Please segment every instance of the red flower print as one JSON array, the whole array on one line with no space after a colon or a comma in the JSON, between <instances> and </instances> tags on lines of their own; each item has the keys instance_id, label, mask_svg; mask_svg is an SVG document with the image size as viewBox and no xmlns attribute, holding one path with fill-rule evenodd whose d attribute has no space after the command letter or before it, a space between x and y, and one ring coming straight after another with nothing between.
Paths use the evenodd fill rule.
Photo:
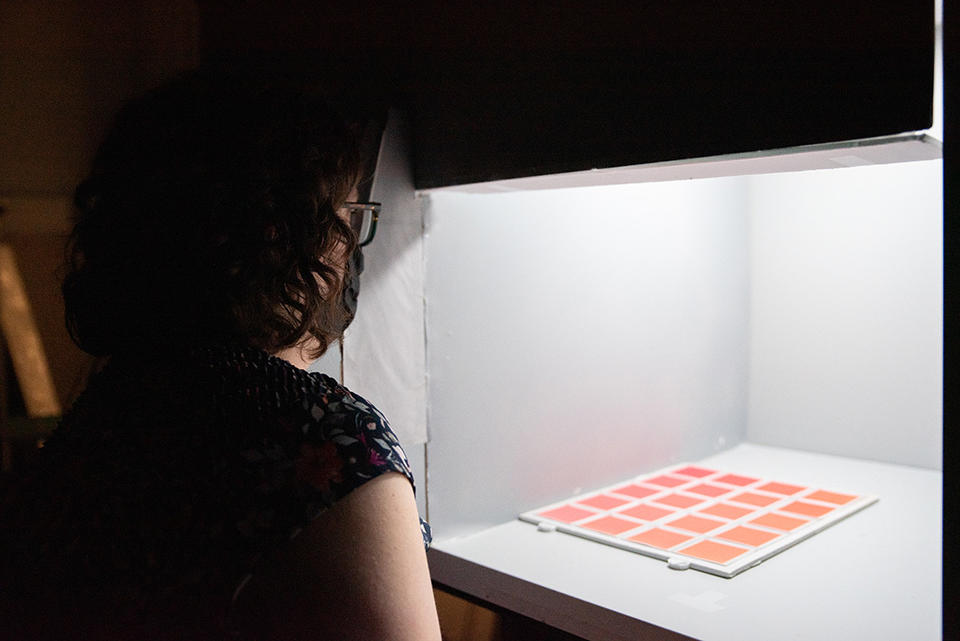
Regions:
<instances>
[{"instance_id":1,"label":"red flower print","mask_svg":"<svg viewBox=\"0 0 960 641\"><path fill-rule=\"evenodd\" d=\"M382 457L380 453L375 450L371 449L369 451L369 463L376 467L381 467L386 464L386 460Z\"/></svg>"},{"instance_id":2,"label":"red flower print","mask_svg":"<svg viewBox=\"0 0 960 641\"><path fill-rule=\"evenodd\" d=\"M322 492L329 491L331 482L342 483L341 473L344 464L338 453L336 446L329 441L317 446L307 443L301 444L300 455L295 462L297 478Z\"/></svg>"}]
</instances>

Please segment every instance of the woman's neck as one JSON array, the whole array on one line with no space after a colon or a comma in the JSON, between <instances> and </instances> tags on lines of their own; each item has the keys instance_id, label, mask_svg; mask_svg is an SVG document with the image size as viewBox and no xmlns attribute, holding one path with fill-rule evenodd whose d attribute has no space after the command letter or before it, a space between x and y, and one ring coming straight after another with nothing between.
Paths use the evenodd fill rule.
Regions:
<instances>
[{"instance_id":1,"label":"woman's neck","mask_svg":"<svg viewBox=\"0 0 960 641\"><path fill-rule=\"evenodd\" d=\"M314 363L316 359L309 357L308 353L311 351L310 346L304 342L300 344L285 348L273 354L274 356L283 360L302 370L306 370Z\"/></svg>"}]
</instances>

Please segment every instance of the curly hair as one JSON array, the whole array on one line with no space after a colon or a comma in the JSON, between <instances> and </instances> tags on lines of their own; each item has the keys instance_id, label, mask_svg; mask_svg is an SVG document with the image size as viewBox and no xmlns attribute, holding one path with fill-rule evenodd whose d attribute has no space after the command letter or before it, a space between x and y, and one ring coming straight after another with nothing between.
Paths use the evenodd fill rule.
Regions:
<instances>
[{"instance_id":1,"label":"curly hair","mask_svg":"<svg viewBox=\"0 0 960 641\"><path fill-rule=\"evenodd\" d=\"M75 223L67 251L67 272L62 286L68 331L80 348L97 356L209 342L243 344L274 353L312 336L318 344L312 356L319 356L349 323L350 312L342 303L343 273L357 238L336 213L361 178L360 127L349 123L318 95L290 83L267 83L237 76L195 71L181 76L123 106L96 154L91 173L75 190Z\"/></svg>"}]
</instances>

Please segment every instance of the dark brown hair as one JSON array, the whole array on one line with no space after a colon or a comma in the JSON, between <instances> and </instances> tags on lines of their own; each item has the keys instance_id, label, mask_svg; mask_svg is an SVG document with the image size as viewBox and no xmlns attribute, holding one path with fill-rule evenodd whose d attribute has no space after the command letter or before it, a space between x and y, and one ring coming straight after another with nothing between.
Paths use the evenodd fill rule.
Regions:
<instances>
[{"instance_id":1,"label":"dark brown hair","mask_svg":"<svg viewBox=\"0 0 960 641\"><path fill-rule=\"evenodd\" d=\"M315 357L339 336L349 319L342 302L342 266L355 247L355 237L335 212L362 176L359 127L348 124L327 102L300 86L197 71L183 75L123 107L96 155L91 174L75 191L76 219L68 250L68 271L63 284L68 331L79 346L94 356L213 342L251 345L272 353L312 335L319 344Z\"/></svg>"}]
</instances>

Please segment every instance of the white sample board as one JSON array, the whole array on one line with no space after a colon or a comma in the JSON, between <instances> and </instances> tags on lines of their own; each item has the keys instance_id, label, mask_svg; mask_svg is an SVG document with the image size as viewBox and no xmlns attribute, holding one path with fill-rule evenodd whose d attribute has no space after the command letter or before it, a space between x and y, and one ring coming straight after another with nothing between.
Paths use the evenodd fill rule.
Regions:
<instances>
[{"instance_id":1,"label":"white sample board","mask_svg":"<svg viewBox=\"0 0 960 641\"><path fill-rule=\"evenodd\" d=\"M626 550L665 560L670 568L680 570L692 568L729 578L800 542L877 501L876 496L863 496L754 476L747 476L690 464L680 464L521 514L519 519L535 524L542 530L556 530Z\"/></svg>"}]
</instances>

